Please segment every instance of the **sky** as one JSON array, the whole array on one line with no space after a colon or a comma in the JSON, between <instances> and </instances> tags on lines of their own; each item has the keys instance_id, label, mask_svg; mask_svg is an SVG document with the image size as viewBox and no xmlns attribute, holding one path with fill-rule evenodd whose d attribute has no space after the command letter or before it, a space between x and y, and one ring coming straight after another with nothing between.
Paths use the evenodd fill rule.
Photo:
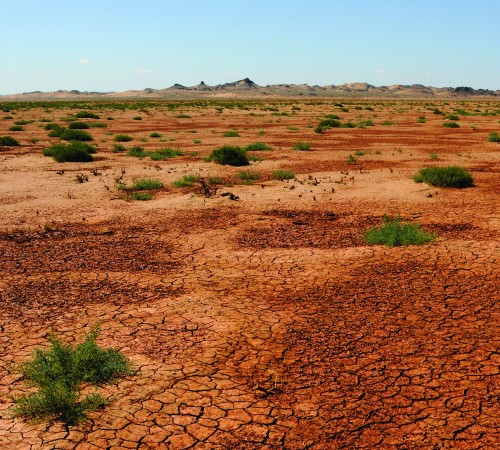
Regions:
<instances>
[{"instance_id":1,"label":"sky","mask_svg":"<svg viewBox=\"0 0 500 450\"><path fill-rule=\"evenodd\" d=\"M500 90L500 0L210 0L0 0L0 12L2 16L2 41L0 49L0 95L33 91L76 90L101 92L151 88L162 89L176 83L191 86L203 81L211 85L249 78L260 85L280 83L301 83L324 85L354 82L367 82L378 86L396 84L421 84L439 87L467 86L496 90Z\"/></svg>"}]
</instances>

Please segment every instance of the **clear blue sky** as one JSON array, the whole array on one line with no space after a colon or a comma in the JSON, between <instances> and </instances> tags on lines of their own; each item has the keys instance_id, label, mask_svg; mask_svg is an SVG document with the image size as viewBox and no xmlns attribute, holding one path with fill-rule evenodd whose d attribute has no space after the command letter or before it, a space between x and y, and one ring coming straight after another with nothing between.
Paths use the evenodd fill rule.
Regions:
<instances>
[{"instance_id":1,"label":"clear blue sky","mask_svg":"<svg viewBox=\"0 0 500 450\"><path fill-rule=\"evenodd\" d=\"M0 94L67 89L106 91L168 87L175 83L194 85L203 80L208 84L218 84L248 77L260 85L280 83L337 84L360 81L381 85L418 83L436 86L471 86L475 88L500 89L500 0L257 0L9 0L0 0L2 43L0 49Z\"/></svg>"}]
</instances>

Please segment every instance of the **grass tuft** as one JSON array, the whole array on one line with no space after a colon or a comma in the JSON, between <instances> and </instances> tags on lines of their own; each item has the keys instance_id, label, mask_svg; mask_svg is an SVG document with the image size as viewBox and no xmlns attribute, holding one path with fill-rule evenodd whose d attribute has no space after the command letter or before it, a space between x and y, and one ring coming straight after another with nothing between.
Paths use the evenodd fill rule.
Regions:
<instances>
[{"instance_id":1,"label":"grass tuft","mask_svg":"<svg viewBox=\"0 0 500 450\"><path fill-rule=\"evenodd\" d=\"M420 224L402 223L401 217L396 217L384 216L383 223L380 227L372 228L363 235L363 240L369 244L376 245L384 245L390 247L409 245L419 245L431 242L435 239L435 235L420 228Z\"/></svg>"},{"instance_id":2,"label":"grass tuft","mask_svg":"<svg viewBox=\"0 0 500 450\"><path fill-rule=\"evenodd\" d=\"M272 178L281 181L295 178L295 174L293 171L284 169L279 169L272 172Z\"/></svg>"},{"instance_id":3,"label":"grass tuft","mask_svg":"<svg viewBox=\"0 0 500 450\"><path fill-rule=\"evenodd\" d=\"M47 148L43 149L43 155L53 157L58 163L67 162L90 162L94 160L92 154L96 152L96 148L88 144L78 141L74 141L68 144L59 143Z\"/></svg>"},{"instance_id":4,"label":"grass tuft","mask_svg":"<svg viewBox=\"0 0 500 450\"><path fill-rule=\"evenodd\" d=\"M209 161L213 161L219 164L225 165L238 166L244 166L249 165L249 161L246 154L246 150L241 148L238 146L223 146L215 150L214 149L207 159Z\"/></svg>"},{"instance_id":5,"label":"grass tuft","mask_svg":"<svg viewBox=\"0 0 500 450\"><path fill-rule=\"evenodd\" d=\"M472 175L464 167L456 166L447 166L445 167L432 167L420 169L417 175L413 176L413 180L418 183L424 182L430 185L440 187L446 187L463 188L472 187L474 183Z\"/></svg>"}]
</instances>

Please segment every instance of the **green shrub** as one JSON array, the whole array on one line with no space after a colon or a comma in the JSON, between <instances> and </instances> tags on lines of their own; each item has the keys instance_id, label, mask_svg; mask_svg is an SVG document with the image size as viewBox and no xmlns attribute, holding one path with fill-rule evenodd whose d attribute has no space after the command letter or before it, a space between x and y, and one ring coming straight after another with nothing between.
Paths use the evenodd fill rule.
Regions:
<instances>
[{"instance_id":1,"label":"green shrub","mask_svg":"<svg viewBox=\"0 0 500 450\"><path fill-rule=\"evenodd\" d=\"M278 180L282 181L284 180L291 179L295 178L295 174L293 171L289 170L281 169L279 169L272 172L272 178Z\"/></svg>"},{"instance_id":2,"label":"green shrub","mask_svg":"<svg viewBox=\"0 0 500 450\"><path fill-rule=\"evenodd\" d=\"M0 146L20 146L20 143L14 138L10 136L0 136Z\"/></svg>"},{"instance_id":3,"label":"green shrub","mask_svg":"<svg viewBox=\"0 0 500 450\"><path fill-rule=\"evenodd\" d=\"M388 120L384 121L380 124L382 125L385 126L389 126L397 124L396 123L392 121Z\"/></svg>"},{"instance_id":4,"label":"green shrub","mask_svg":"<svg viewBox=\"0 0 500 450\"><path fill-rule=\"evenodd\" d=\"M85 131L77 129L76 130L70 129L64 129L62 133L61 133L59 137L64 140L71 141L93 141L93 137L88 133Z\"/></svg>"},{"instance_id":5,"label":"green shrub","mask_svg":"<svg viewBox=\"0 0 500 450\"><path fill-rule=\"evenodd\" d=\"M114 137L114 141L119 142L129 142L133 140L133 139L130 135L124 134L119 134Z\"/></svg>"},{"instance_id":6,"label":"green shrub","mask_svg":"<svg viewBox=\"0 0 500 450\"><path fill-rule=\"evenodd\" d=\"M437 108L436 107L433 111L433 114L439 115L442 114L442 111Z\"/></svg>"},{"instance_id":7,"label":"green shrub","mask_svg":"<svg viewBox=\"0 0 500 450\"><path fill-rule=\"evenodd\" d=\"M186 175L182 178L174 181L172 184L175 187L189 187L193 186L194 183L200 180L200 177L197 175Z\"/></svg>"},{"instance_id":8,"label":"green shrub","mask_svg":"<svg viewBox=\"0 0 500 450\"><path fill-rule=\"evenodd\" d=\"M77 118L85 118L100 119L100 116L88 111L80 111L82 112L78 112L75 116Z\"/></svg>"},{"instance_id":9,"label":"green shrub","mask_svg":"<svg viewBox=\"0 0 500 450\"><path fill-rule=\"evenodd\" d=\"M178 156L183 156L183 152L177 149L167 148L162 148L152 152L148 153L151 159L157 161L168 159L168 158L172 158Z\"/></svg>"},{"instance_id":10,"label":"green shrub","mask_svg":"<svg viewBox=\"0 0 500 450\"><path fill-rule=\"evenodd\" d=\"M440 187L444 187L465 188L473 186L474 184L472 175L465 168L458 166L447 166L445 167L432 167L420 169L419 173L413 177L414 181L418 183L424 182L430 185Z\"/></svg>"},{"instance_id":11,"label":"green shrub","mask_svg":"<svg viewBox=\"0 0 500 450\"><path fill-rule=\"evenodd\" d=\"M244 166L249 165L249 161L245 150L237 146L223 146L215 150L214 149L207 159L209 161L213 161L219 164L225 165L238 166Z\"/></svg>"},{"instance_id":12,"label":"green shrub","mask_svg":"<svg viewBox=\"0 0 500 450\"><path fill-rule=\"evenodd\" d=\"M133 184L131 188L133 190L152 190L159 189L163 187L163 183L159 180L155 179L135 179Z\"/></svg>"},{"instance_id":13,"label":"green shrub","mask_svg":"<svg viewBox=\"0 0 500 450\"><path fill-rule=\"evenodd\" d=\"M223 134L224 137L239 137L239 133L236 131L228 131Z\"/></svg>"},{"instance_id":14,"label":"green shrub","mask_svg":"<svg viewBox=\"0 0 500 450\"><path fill-rule=\"evenodd\" d=\"M421 229L419 224L405 223L402 222L400 217L394 217L384 216L383 223L380 227L374 228L366 232L363 236L363 240L370 244L380 244L391 247L406 245L418 245L427 243L433 241L436 236Z\"/></svg>"},{"instance_id":15,"label":"green shrub","mask_svg":"<svg viewBox=\"0 0 500 450\"><path fill-rule=\"evenodd\" d=\"M461 118L457 115L453 114L449 114L445 116L446 119L454 121L459 121L460 119Z\"/></svg>"},{"instance_id":16,"label":"green shrub","mask_svg":"<svg viewBox=\"0 0 500 450\"><path fill-rule=\"evenodd\" d=\"M153 196L151 193L143 192L133 192L129 197L130 200L147 201L152 200Z\"/></svg>"},{"instance_id":17,"label":"green shrub","mask_svg":"<svg viewBox=\"0 0 500 450\"><path fill-rule=\"evenodd\" d=\"M89 129L90 127L87 123L78 121L76 122L71 122L68 127L70 129Z\"/></svg>"},{"instance_id":18,"label":"green shrub","mask_svg":"<svg viewBox=\"0 0 500 450\"><path fill-rule=\"evenodd\" d=\"M295 143L294 147L291 148L294 150L303 151L307 151L311 150L311 143L309 142L301 142L299 141Z\"/></svg>"},{"instance_id":19,"label":"green shrub","mask_svg":"<svg viewBox=\"0 0 500 450\"><path fill-rule=\"evenodd\" d=\"M375 125L373 121L374 120L368 119L366 120L360 121L358 125L359 128L363 128L369 126L371 127Z\"/></svg>"},{"instance_id":20,"label":"green shrub","mask_svg":"<svg viewBox=\"0 0 500 450\"><path fill-rule=\"evenodd\" d=\"M114 144L112 152L114 153L121 152L127 151L126 150L126 149L123 145L119 144Z\"/></svg>"},{"instance_id":21,"label":"green shrub","mask_svg":"<svg viewBox=\"0 0 500 450\"><path fill-rule=\"evenodd\" d=\"M349 165L356 164L357 160L357 158L356 158L351 154L350 153L347 159L346 158L346 163Z\"/></svg>"},{"instance_id":22,"label":"green shrub","mask_svg":"<svg viewBox=\"0 0 500 450\"><path fill-rule=\"evenodd\" d=\"M13 132L17 132L24 131L24 127L19 125L14 125L9 128L9 131Z\"/></svg>"},{"instance_id":23,"label":"green shrub","mask_svg":"<svg viewBox=\"0 0 500 450\"><path fill-rule=\"evenodd\" d=\"M140 116L137 116L133 117L133 120L140 121L138 120L142 120L142 117Z\"/></svg>"},{"instance_id":24,"label":"green shrub","mask_svg":"<svg viewBox=\"0 0 500 450\"><path fill-rule=\"evenodd\" d=\"M460 128L460 125L456 122L451 121L449 122L445 122L443 123L443 127L452 128Z\"/></svg>"},{"instance_id":25,"label":"green shrub","mask_svg":"<svg viewBox=\"0 0 500 450\"><path fill-rule=\"evenodd\" d=\"M137 157L142 158L146 156L147 156L147 154L144 149L143 147L137 146L133 146L126 152L127 156Z\"/></svg>"},{"instance_id":26,"label":"green shrub","mask_svg":"<svg viewBox=\"0 0 500 450\"><path fill-rule=\"evenodd\" d=\"M488 141L491 142L500 142L500 135L496 132L492 132L490 133L489 134Z\"/></svg>"},{"instance_id":27,"label":"green shrub","mask_svg":"<svg viewBox=\"0 0 500 450\"><path fill-rule=\"evenodd\" d=\"M436 153L432 153L429 155L431 159L435 160L439 158L438 154Z\"/></svg>"},{"instance_id":28,"label":"green shrub","mask_svg":"<svg viewBox=\"0 0 500 450\"><path fill-rule=\"evenodd\" d=\"M81 399L80 390L83 383L94 385L99 385L111 382L120 377L131 374L130 364L122 353L114 349L102 349L96 342L99 332L98 326L94 326L91 331L85 337L84 341L75 347L64 343L53 334L49 337L50 347L44 350L40 349L35 350L32 360L20 365L18 369L29 384L37 388L36 392L14 398L16 405L12 410L13 415L29 420L60 421L67 425L73 425L85 420L88 414L94 410L105 406L107 402L99 393L90 394Z\"/></svg>"},{"instance_id":29,"label":"green shrub","mask_svg":"<svg viewBox=\"0 0 500 450\"><path fill-rule=\"evenodd\" d=\"M30 124L34 122L34 120L19 120L14 122L15 125L19 125L21 126Z\"/></svg>"},{"instance_id":30,"label":"green shrub","mask_svg":"<svg viewBox=\"0 0 500 450\"><path fill-rule=\"evenodd\" d=\"M153 132L148 135L152 138L161 138L162 136L163 135L157 132Z\"/></svg>"},{"instance_id":31,"label":"green shrub","mask_svg":"<svg viewBox=\"0 0 500 450\"><path fill-rule=\"evenodd\" d=\"M252 181L260 179L261 177L260 173L256 171L250 170L246 170L238 173L238 175L237 175L240 179L248 181Z\"/></svg>"},{"instance_id":32,"label":"green shrub","mask_svg":"<svg viewBox=\"0 0 500 450\"><path fill-rule=\"evenodd\" d=\"M91 128L107 128L108 125L106 123L98 122L91 122L88 124L90 127Z\"/></svg>"},{"instance_id":33,"label":"green shrub","mask_svg":"<svg viewBox=\"0 0 500 450\"><path fill-rule=\"evenodd\" d=\"M189 115L184 114L180 114L175 117L177 118L191 118L191 116Z\"/></svg>"},{"instance_id":34,"label":"green shrub","mask_svg":"<svg viewBox=\"0 0 500 450\"><path fill-rule=\"evenodd\" d=\"M90 162L94 160L92 153L96 153L96 148L94 147L79 141L75 141L68 144L59 143L47 148L43 149L43 155L53 157L58 162Z\"/></svg>"},{"instance_id":35,"label":"green shrub","mask_svg":"<svg viewBox=\"0 0 500 450\"><path fill-rule=\"evenodd\" d=\"M264 143L260 142L255 142L257 143L253 143L249 144L245 147L244 148L245 151L263 151L272 150L272 147Z\"/></svg>"}]
</instances>

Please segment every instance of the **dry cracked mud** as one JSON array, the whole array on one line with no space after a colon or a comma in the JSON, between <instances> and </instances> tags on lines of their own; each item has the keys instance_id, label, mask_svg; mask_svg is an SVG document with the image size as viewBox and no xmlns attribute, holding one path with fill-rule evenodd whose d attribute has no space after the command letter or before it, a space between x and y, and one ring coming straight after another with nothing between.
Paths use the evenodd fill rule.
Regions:
<instances>
[{"instance_id":1,"label":"dry cracked mud","mask_svg":"<svg viewBox=\"0 0 500 450\"><path fill-rule=\"evenodd\" d=\"M369 129L338 129L319 135L305 127L334 104L298 102L300 113L269 124L270 114L249 118L247 110L192 109L188 127L174 117L179 113L152 109L137 126L130 119L137 111L113 112L112 130L142 136L147 132L180 133L178 146L189 151L190 129L198 130L200 157L225 141L221 132L234 126L275 148L251 166L266 176L250 185L222 186L216 196L205 198L191 189L172 189L170 182L189 172L235 180L237 170L190 157L158 162L111 153L112 141L101 143L97 162L59 164L39 154L39 143L1 151L0 186L2 211L0 241L0 444L1 449L375 449L499 448L500 444L500 334L498 173L500 147L484 139L494 128L499 116L463 117L461 130L444 130L431 112L422 128L416 128L416 119L425 109L423 102L378 102L374 107L380 120L397 117L399 125ZM14 367L43 345L52 327L68 342L77 342L98 321L102 326L101 344L118 348L130 359L137 373L100 390L113 399L108 407L91 415L89 421L77 427L27 422L10 416L11 397L27 390ZM366 245L361 237L365 230L380 223L384 214L398 214L439 235L433 244L393 248ZM445 163L467 165L477 184L471 189L441 189L413 183L411 177L419 168L430 164L428 153L436 150ZM124 167L126 179L154 176L169 186L148 202L129 202L119 198L113 182ZM271 171L282 167L296 170L296 179L282 182L270 179ZM312 152L289 151L297 139L313 141ZM368 152L353 166L346 165L346 156L363 147ZM18 116L38 118L48 114L37 108L18 112ZM88 183L76 184L74 174L89 173ZM478 123L481 133L467 129L463 122ZM220 195L223 191L236 194L239 202ZM354 120L359 112L353 110L344 118ZM105 140L105 132L96 128L95 135ZM266 136L255 137L259 129L266 129ZM286 126L302 127L298 132L287 130ZM96 167L99 177L88 172Z\"/></svg>"}]
</instances>

